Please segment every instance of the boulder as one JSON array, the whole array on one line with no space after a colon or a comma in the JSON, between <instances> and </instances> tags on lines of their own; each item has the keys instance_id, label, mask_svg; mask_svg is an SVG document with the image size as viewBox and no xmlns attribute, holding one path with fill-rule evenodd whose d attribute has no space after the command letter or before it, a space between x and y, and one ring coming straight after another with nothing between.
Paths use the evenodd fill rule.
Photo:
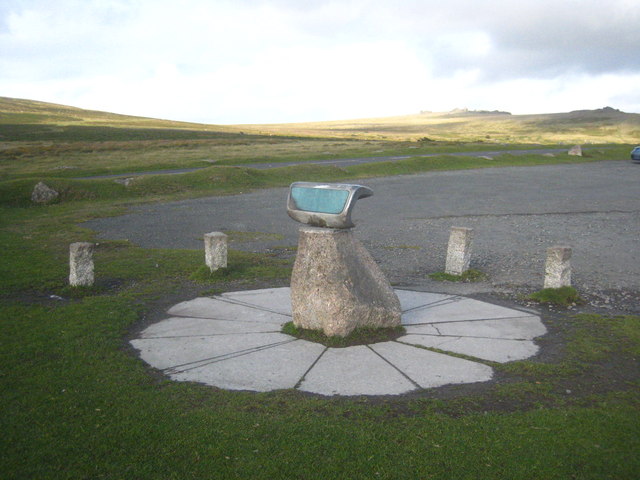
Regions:
<instances>
[{"instance_id":1,"label":"boulder","mask_svg":"<svg viewBox=\"0 0 640 480\"><path fill-rule=\"evenodd\" d=\"M42 204L47 204L53 202L59 195L59 193L42 182L39 182L34 188L31 197L31 201L35 203Z\"/></svg>"},{"instance_id":2,"label":"boulder","mask_svg":"<svg viewBox=\"0 0 640 480\"><path fill-rule=\"evenodd\" d=\"M346 336L355 329L360 327L379 328L386 328L399 326L401 322L401 310L399 300L385 276L363 245L355 238L351 229L337 229L305 227L300 229L298 251L291 278L291 287L293 322L299 328L321 330L328 336Z\"/></svg>"},{"instance_id":3,"label":"boulder","mask_svg":"<svg viewBox=\"0 0 640 480\"><path fill-rule=\"evenodd\" d=\"M129 177L127 178L119 178L114 180L115 183L121 184L125 186L126 187L128 187L133 183L134 179L133 177Z\"/></svg>"}]
</instances>

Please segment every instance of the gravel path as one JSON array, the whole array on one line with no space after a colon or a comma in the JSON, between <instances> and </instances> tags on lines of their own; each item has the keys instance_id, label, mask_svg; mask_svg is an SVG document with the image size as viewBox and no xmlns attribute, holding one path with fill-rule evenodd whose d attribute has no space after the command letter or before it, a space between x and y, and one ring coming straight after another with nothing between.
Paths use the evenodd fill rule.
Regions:
<instances>
[{"instance_id":1,"label":"gravel path","mask_svg":"<svg viewBox=\"0 0 640 480\"><path fill-rule=\"evenodd\" d=\"M360 201L355 210L356 233L395 284L421 289L458 293L535 290L542 286L545 251L548 246L565 244L573 247L573 283L594 305L639 312L640 297L640 166L621 161L571 165L496 168L419 174L357 181L373 188L375 196ZM100 238L129 240L138 245L149 247L202 249L202 234L213 231L261 232L243 238L230 247L243 250L266 251L278 246L291 246L297 243L297 224L288 218L285 209L287 189L279 188L232 196L204 198L137 207L128 215L91 221L84 225L101 233ZM425 275L443 269L450 226L472 227L476 231L472 266L489 274L489 282L459 286L433 282Z\"/></svg>"}]
</instances>

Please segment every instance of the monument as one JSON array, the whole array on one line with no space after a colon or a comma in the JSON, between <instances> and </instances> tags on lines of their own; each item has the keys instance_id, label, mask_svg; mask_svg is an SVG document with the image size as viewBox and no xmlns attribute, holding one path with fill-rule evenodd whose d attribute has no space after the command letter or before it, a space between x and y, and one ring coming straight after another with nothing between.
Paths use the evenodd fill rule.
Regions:
<instances>
[{"instance_id":1,"label":"monument","mask_svg":"<svg viewBox=\"0 0 640 480\"><path fill-rule=\"evenodd\" d=\"M399 326L401 322L401 310L399 300L385 276L366 249L353 235L351 214L357 200L373 195L372 190L362 185L298 182L291 184L287 204L287 212L292 219L309 226L300 227L298 250L291 277L291 296L293 323L299 328L321 330L328 336L346 336L357 328L386 328Z\"/></svg>"}]
</instances>

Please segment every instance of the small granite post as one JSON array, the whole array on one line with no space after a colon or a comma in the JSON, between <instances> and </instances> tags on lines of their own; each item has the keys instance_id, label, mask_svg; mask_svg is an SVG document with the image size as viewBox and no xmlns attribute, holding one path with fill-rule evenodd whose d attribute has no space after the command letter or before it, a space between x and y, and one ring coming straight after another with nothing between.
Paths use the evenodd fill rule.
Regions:
<instances>
[{"instance_id":1,"label":"small granite post","mask_svg":"<svg viewBox=\"0 0 640 480\"><path fill-rule=\"evenodd\" d=\"M545 266L545 273L544 288L559 288L565 286L571 286L571 269L570 260L572 255L572 251L571 247L565 246L554 246L548 248Z\"/></svg>"},{"instance_id":2,"label":"small granite post","mask_svg":"<svg viewBox=\"0 0 640 480\"><path fill-rule=\"evenodd\" d=\"M94 265L93 258L94 244L85 242L78 242L70 244L70 269L69 282L71 286L92 286L94 283Z\"/></svg>"},{"instance_id":3,"label":"small granite post","mask_svg":"<svg viewBox=\"0 0 640 480\"><path fill-rule=\"evenodd\" d=\"M204 235L205 253L205 262L211 272L213 272L221 268L227 268L227 235L221 232L212 232Z\"/></svg>"},{"instance_id":4,"label":"small granite post","mask_svg":"<svg viewBox=\"0 0 640 480\"><path fill-rule=\"evenodd\" d=\"M379 328L386 328L399 326L401 322L401 309L399 300L383 273L363 245L355 238L351 229L338 229L302 227L299 232L298 250L292 273L291 284L293 322L298 328L321 330L328 336L346 336L355 329L360 327Z\"/></svg>"},{"instance_id":5,"label":"small granite post","mask_svg":"<svg viewBox=\"0 0 640 480\"><path fill-rule=\"evenodd\" d=\"M452 275L461 275L469 269L473 237L473 229L462 227L452 227L449 240L446 260L445 273Z\"/></svg>"},{"instance_id":6,"label":"small granite post","mask_svg":"<svg viewBox=\"0 0 640 480\"><path fill-rule=\"evenodd\" d=\"M568 151L568 155L573 156L583 156L582 148L581 145L575 145Z\"/></svg>"}]
</instances>

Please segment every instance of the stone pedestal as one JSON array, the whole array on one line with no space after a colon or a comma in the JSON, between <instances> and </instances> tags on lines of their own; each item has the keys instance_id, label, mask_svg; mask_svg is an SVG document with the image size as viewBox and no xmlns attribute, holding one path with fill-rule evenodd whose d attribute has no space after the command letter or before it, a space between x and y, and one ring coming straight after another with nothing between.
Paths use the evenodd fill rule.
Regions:
<instances>
[{"instance_id":1,"label":"stone pedestal","mask_svg":"<svg viewBox=\"0 0 640 480\"><path fill-rule=\"evenodd\" d=\"M94 244L85 242L78 242L70 244L70 267L69 284L72 286L92 286L94 283L94 265L93 258Z\"/></svg>"},{"instance_id":2,"label":"stone pedestal","mask_svg":"<svg viewBox=\"0 0 640 480\"><path fill-rule=\"evenodd\" d=\"M298 251L291 278L291 287L293 322L299 328L322 330L327 336L345 336L358 327L383 328L399 326L401 322L401 310L398 298L384 275L369 253L354 236L351 229L336 229L304 227L299 230Z\"/></svg>"},{"instance_id":3,"label":"stone pedestal","mask_svg":"<svg viewBox=\"0 0 640 480\"><path fill-rule=\"evenodd\" d=\"M572 254L572 248L568 246L555 246L547 248L547 256L545 264L545 273L544 288L558 288L566 286L571 286L571 266L570 261Z\"/></svg>"},{"instance_id":4,"label":"stone pedestal","mask_svg":"<svg viewBox=\"0 0 640 480\"><path fill-rule=\"evenodd\" d=\"M473 229L461 227L452 227L449 240L446 260L445 273L452 275L461 275L469 269L473 237Z\"/></svg>"}]
</instances>

